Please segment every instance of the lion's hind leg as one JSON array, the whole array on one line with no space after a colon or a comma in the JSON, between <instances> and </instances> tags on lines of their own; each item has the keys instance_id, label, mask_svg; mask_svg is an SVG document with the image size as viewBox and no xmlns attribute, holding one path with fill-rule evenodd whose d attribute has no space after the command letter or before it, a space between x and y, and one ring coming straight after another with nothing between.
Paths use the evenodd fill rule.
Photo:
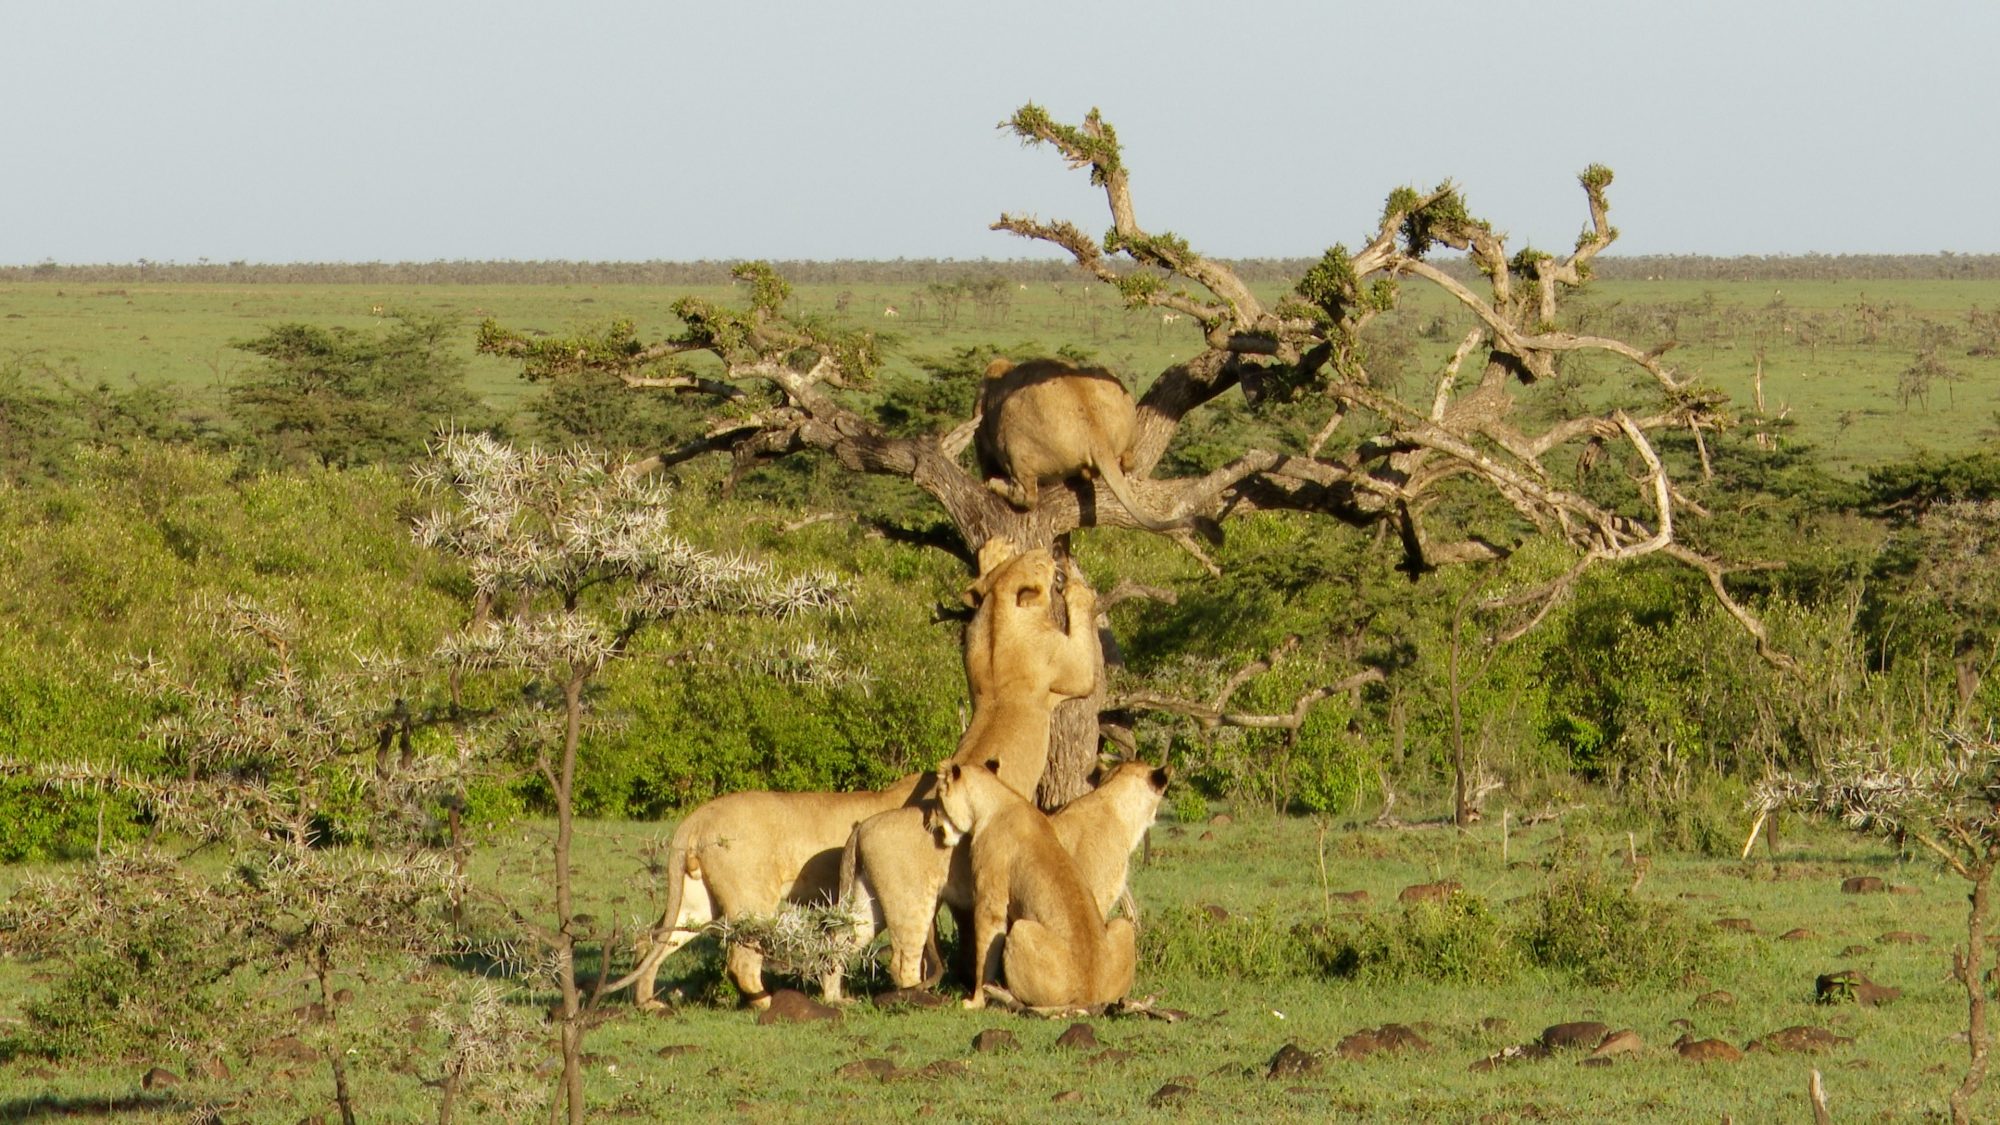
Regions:
<instances>
[{"instance_id":1,"label":"lion's hind leg","mask_svg":"<svg viewBox=\"0 0 2000 1125\"><path fill-rule=\"evenodd\" d=\"M1130 994L1135 978L1137 928L1128 917L1117 917L1106 923L1094 985L1089 1001L1094 1004L1115 1002Z\"/></svg>"},{"instance_id":2,"label":"lion's hind leg","mask_svg":"<svg viewBox=\"0 0 2000 1125\"><path fill-rule=\"evenodd\" d=\"M1022 1003L1034 1007L1057 1007L1082 1003L1083 982L1077 973L1076 952L1057 932L1032 919L1018 919L1007 929L1002 956L1007 989Z\"/></svg>"}]
</instances>

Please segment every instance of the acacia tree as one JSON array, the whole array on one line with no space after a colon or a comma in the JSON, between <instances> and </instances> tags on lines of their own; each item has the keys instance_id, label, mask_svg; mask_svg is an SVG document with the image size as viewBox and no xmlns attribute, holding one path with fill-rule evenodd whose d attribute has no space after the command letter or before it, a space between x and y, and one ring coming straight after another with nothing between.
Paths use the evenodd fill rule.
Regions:
<instances>
[{"instance_id":1,"label":"acacia tree","mask_svg":"<svg viewBox=\"0 0 2000 1125\"><path fill-rule=\"evenodd\" d=\"M1779 775L1761 784L1752 799L1759 826L1778 809L1793 808L1880 837L1917 843L1965 882L1968 887L1965 944L1952 950L1953 975L1964 990L1967 1002L1967 1069L1947 1100L1953 1123L1972 1122L1973 1101L1984 1083L1995 1044L1988 1011L1995 967L1988 931L1991 925L1994 876L2000 869L2000 743L1990 735L1940 731L1915 764L1876 746L1850 746L1810 779Z\"/></svg>"},{"instance_id":2,"label":"acacia tree","mask_svg":"<svg viewBox=\"0 0 2000 1125\"><path fill-rule=\"evenodd\" d=\"M331 1073L336 1106L345 1125L358 1119L341 1023L347 990L335 988L335 977L376 955L436 956L452 947L445 909L460 880L431 845L439 803L462 789L466 761L459 755L406 756L397 768L385 768L380 749L398 722L378 702L414 684L419 674L405 662L372 656L323 667L300 653L304 622L239 598L197 616L240 648L227 683L187 679L150 657L135 664L131 683L162 707L152 735L168 752L177 776L159 777L86 760L20 767L49 787L77 792L120 793L143 804L154 826L220 850L232 861L218 874L191 871L154 840L111 850L77 874L36 880L10 904L0 926L25 947L58 954L74 965L67 993L97 998L90 1025L147 1040L184 1044L191 1061L212 1069L223 1054L275 1034L281 1018L228 995L232 973L242 965L307 971L316 987L307 1057L324 1061Z\"/></svg>"},{"instance_id":3,"label":"acacia tree","mask_svg":"<svg viewBox=\"0 0 2000 1125\"><path fill-rule=\"evenodd\" d=\"M554 925L538 925L516 910L516 917L535 933L549 956L538 961L561 997L554 1013L563 1061L561 1096L552 1100L552 1119L583 1120L582 1046L587 1014L604 990L604 974L588 997L578 982L578 946L594 940L602 951L617 946L616 933L598 933L594 920L574 907L572 849L578 753L586 716L585 689L610 662L627 654L634 639L649 624L697 613L781 617L838 607L845 597L832 578L815 574L783 579L758 562L701 551L673 533L665 486L611 457L580 448L560 453L516 449L483 434L445 435L418 469L418 485L441 505L416 523L417 541L465 561L476 593L471 622L441 647L441 658L457 669L503 669L530 677L522 704L500 728L505 740L524 745L549 791L558 823L551 849ZM831 653L817 648L794 652L795 658L825 664Z\"/></svg>"},{"instance_id":4,"label":"acacia tree","mask_svg":"<svg viewBox=\"0 0 2000 1125\"><path fill-rule=\"evenodd\" d=\"M1560 301L1589 278L1592 260L1617 237L1607 218L1611 171L1595 164L1580 174L1590 221L1568 255L1508 250L1503 236L1470 213L1458 188L1396 189L1358 252L1336 244L1277 302L1265 301L1230 265L1197 252L1184 237L1143 227L1116 133L1095 109L1074 127L1030 103L1001 125L1028 145L1049 147L1103 190L1113 224L1100 240L1072 223L1003 214L992 228L1061 247L1087 276L1114 289L1128 306L1181 315L1201 329L1203 350L1157 374L1139 398L1133 493L1151 514L1187 524L1263 511L1311 512L1355 526L1393 528L1412 576L1449 564L1500 559L1532 530L1567 542L1574 562L1552 581L1492 595L1485 607L1509 614L1508 637L1534 626L1591 566L1658 553L1704 573L1716 597L1773 660L1761 622L1725 589L1725 566L1681 543L1674 530L1681 498L1650 437L1663 430L1718 428L1722 398L1662 363L1663 351L1559 327ZM866 384L878 359L874 337L786 314L787 285L767 266L749 263L735 272L750 288L747 308L727 308L690 296L672 305L683 332L654 344L601 348L588 341L537 339L485 323L481 349L522 359L531 377L588 369L615 371L626 385L712 398L718 419L705 433L656 456L662 466L721 450L735 458L735 477L760 462L817 449L851 471L905 476L942 508L960 542L946 545L966 558L996 534L1028 546L1057 545L1082 526L1138 527L1133 515L1082 480L1044 490L1034 510L1017 511L960 462L978 418L939 432L892 435L843 399L843 392ZM1411 278L1439 288L1470 316L1471 327L1426 385L1397 393L1370 378L1358 333L1397 302L1399 283ZM1206 473L1160 480L1149 476L1189 414L1239 386L1249 402L1318 410L1311 436L1289 448L1250 448ZM1588 352L1613 358L1639 376L1625 406L1535 418L1521 406L1524 387L1562 381L1566 358ZM1059 707L1040 802L1053 808L1082 791L1095 752L1101 696ZM1509 535L1471 534L1432 514L1442 496L1469 485L1501 498L1517 519ZM1627 481L1600 472L1591 488L1564 483L1562 468L1585 467L1620 449ZM1474 286L1426 257L1439 246L1464 253L1483 280ZM1168 533L1206 563L1203 547L1184 531Z\"/></svg>"}]
</instances>

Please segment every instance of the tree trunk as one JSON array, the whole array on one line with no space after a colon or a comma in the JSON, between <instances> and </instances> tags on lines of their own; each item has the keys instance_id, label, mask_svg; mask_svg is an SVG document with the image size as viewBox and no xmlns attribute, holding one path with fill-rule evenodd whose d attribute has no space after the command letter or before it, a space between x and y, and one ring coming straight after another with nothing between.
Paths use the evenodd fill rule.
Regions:
<instances>
[{"instance_id":1,"label":"tree trunk","mask_svg":"<svg viewBox=\"0 0 2000 1125\"><path fill-rule=\"evenodd\" d=\"M336 1103L341 1115L342 1125L356 1125L352 1096L343 1056L339 1048L338 1021L338 1006L330 984L331 962L329 949L323 944L317 948L313 963L320 994L320 1004L330 1025L329 1042L329 1058L334 1079Z\"/></svg>"},{"instance_id":2,"label":"tree trunk","mask_svg":"<svg viewBox=\"0 0 2000 1125\"><path fill-rule=\"evenodd\" d=\"M572 930L573 910L571 856L574 783L580 731L582 689L587 673L573 669L564 686L566 713L563 751L556 794L558 825L553 854L558 928L556 949L561 1000L560 1041L563 1059L563 1098L552 1105L551 1120L559 1120L559 1107L566 1105L569 1125L581 1125L585 1116L581 1064L582 1027L580 997L575 974L575 940Z\"/></svg>"},{"instance_id":3,"label":"tree trunk","mask_svg":"<svg viewBox=\"0 0 2000 1125\"><path fill-rule=\"evenodd\" d=\"M1459 601L1453 616L1448 657L1449 701L1452 732L1452 754L1454 774L1454 824L1461 828L1468 828L1473 822L1473 811L1469 798L1462 698L1461 660L1464 612L1470 599L1468 595Z\"/></svg>"},{"instance_id":4,"label":"tree trunk","mask_svg":"<svg viewBox=\"0 0 2000 1125\"><path fill-rule=\"evenodd\" d=\"M1044 811L1053 812L1090 790L1089 779L1098 762L1099 744L1099 712L1106 696L1101 674L1097 687L1090 697L1066 700L1054 710L1050 730L1049 762L1036 794L1036 802Z\"/></svg>"},{"instance_id":5,"label":"tree trunk","mask_svg":"<svg viewBox=\"0 0 2000 1125\"><path fill-rule=\"evenodd\" d=\"M1988 1064L1987 991L1989 987L1984 968L1987 961L1986 925L1989 917L1989 897L1994 868L1994 860L1990 856L1974 869L1967 922L1967 948L1962 967L1968 1002L1968 1026L1969 1054L1968 1067L1960 1085L1950 1094L1949 1103L1954 1125L1969 1125L1971 1101L1982 1086Z\"/></svg>"}]
</instances>

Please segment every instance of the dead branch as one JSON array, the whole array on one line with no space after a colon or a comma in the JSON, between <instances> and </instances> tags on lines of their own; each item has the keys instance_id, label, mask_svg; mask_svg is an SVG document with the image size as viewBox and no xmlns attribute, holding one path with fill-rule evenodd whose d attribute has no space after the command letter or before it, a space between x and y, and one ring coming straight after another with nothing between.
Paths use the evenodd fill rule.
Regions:
<instances>
[{"instance_id":1,"label":"dead branch","mask_svg":"<svg viewBox=\"0 0 2000 1125\"><path fill-rule=\"evenodd\" d=\"M1146 585L1121 577L1111 589L1098 595L1097 606L1100 617L1113 607L1127 600L1149 600L1161 602L1168 605L1177 605L1178 593L1170 588Z\"/></svg>"},{"instance_id":2,"label":"dead branch","mask_svg":"<svg viewBox=\"0 0 2000 1125\"><path fill-rule=\"evenodd\" d=\"M1579 552L1577 567L1519 604L1533 608L1522 628L1533 628L1589 568L1658 553L1695 568L1768 659L1780 662L1759 619L1724 589L1725 567L1679 544L1676 519L1692 511L1647 436L1662 430L1716 428L1719 402L1663 361L1664 351L1560 327L1562 298L1588 280L1591 261L1618 236L1608 221L1609 170L1594 166L1580 174L1590 224L1570 254L1509 253L1504 236L1468 212L1456 186L1395 191L1356 253L1336 245L1279 303L1266 303L1225 263L1201 254L1179 235L1144 226L1115 131L1095 109L1073 126L1030 103L1001 125L1029 146L1047 146L1102 189L1112 229L1099 239L1074 222L1002 214L993 228L1059 247L1088 276L1115 288L1129 307L1157 307L1201 322L1206 348L1159 374L1140 397L1131 484L1147 509L1182 521L1266 510L1310 511L1362 527L1389 524L1402 536L1409 571L1505 556L1512 547L1458 532L1435 544L1421 522L1438 490L1475 482L1508 501L1525 526L1563 538ZM1024 543L1049 543L1079 527L1130 523L1124 505L1099 505L1088 481L1044 489L1034 512L1015 510L957 462L978 424L970 418L941 433L895 438L839 397L840 388L864 385L874 357L872 340L838 335L782 314L784 287L764 266L738 270L753 292L749 309L723 309L690 299L675 304L686 331L639 353L646 366L623 372L629 385L740 400L751 382L771 388L779 401L656 458L662 466L709 452L729 452L740 472L767 459L818 449L849 470L905 476L935 499L970 548L1001 533ZM1300 451L1254 449L1199 477L1160 479L1150 475L1189 413L1238 385L1255 402L1272 392L1321 395L1332 411ZM1435 285L1476 320L1418 403L1371 385L1356 333L1396 300L1396 284L1413 281ZM1532 433L1514 418L1521 384L1563 378L1557 360L1572 353L1602 354L1639 373L1666 397L1664 407L1561 417ZM1600 503L1556 484L1544 461L1578 442L1592 450L1616 441L1629 447L1642 473L1638 500ZM1468 253L1484 280L1470 285L1424 258L1440 244ZM700 352L720 364L721 375L659 371L657 364ZM1325 453L1337 428L1375 427L1342 453ZM1216 565L1190 537L1174 535L1206 568ZM1222 723L1224 706L1180 713ZM498 345L519 352L533 345L516 340Z\"/></svg>"},{"instance_id":3,"label":"dead branch","mask_svg":"<svg viewBox=\"0 0 2000 1125\"><path fill-rule=\"evenodd\" d=\"M1149 692L1135 692L1107 698L1105 709L1116 712L1152 711L1176 714L1193 719L1205 730L1228 727L1298 731L1312 707L1330 696L1347 693L1385 678L1381 670L1371 668L1312 690L1299 697L1288 713L1262 714L1220 710L1195 701Z\"/></svg>"}]
</instances>

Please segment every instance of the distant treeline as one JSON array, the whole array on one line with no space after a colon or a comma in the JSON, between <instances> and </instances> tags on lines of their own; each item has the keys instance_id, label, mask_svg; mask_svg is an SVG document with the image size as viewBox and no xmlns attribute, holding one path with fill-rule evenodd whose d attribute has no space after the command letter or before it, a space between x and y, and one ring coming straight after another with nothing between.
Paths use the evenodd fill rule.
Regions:
<instances>
[{"instance_id":1,"label":"distant treeline","mask_svg":"<svg viewBox=\"0 0 2000 1125\"><path fill-rule=\"evenodd\" d=\"M735 260L681 262L467 261L262 264L245 262L183 264L142 260L129 264L0 266L0 282L53 281L80 284L167 282L238 284L504 285L617 284L672 286L728 285ZM1837 255L1823 254L1716 257L1693 255L1604 256L1594 262L1597 276L1613 280L1739 281L1744 280L2000 280L2000 254L1942 254L1931 255ZM892 260L780 261L773 263L790 282L811 285L898 285L961 281L1000 276L1015 282L1063 282L1076 277L1075 267L1065 259L901 259ZM1315 261L1307 258L1231 259L1237 274L1253 282L1286 282L1301 276Z\"/></svg>"}]
</instances>

